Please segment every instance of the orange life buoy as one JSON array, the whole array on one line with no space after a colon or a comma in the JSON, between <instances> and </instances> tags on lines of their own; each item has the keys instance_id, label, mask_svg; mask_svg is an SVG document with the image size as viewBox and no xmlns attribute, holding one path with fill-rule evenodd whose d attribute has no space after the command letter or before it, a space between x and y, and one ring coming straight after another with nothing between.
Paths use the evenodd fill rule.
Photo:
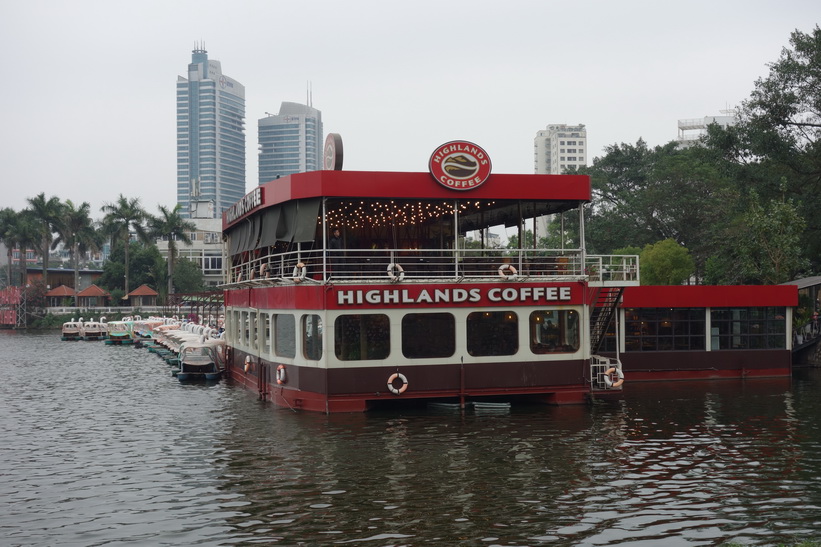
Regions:
<instances>
[{"instance_id":1,"label":"orange life buoy","mask_svg":"<svg viewBox=\"0 0 821 547\"><path fill-rule=\"evenodd\" d=\"M624 382L624 374L621 368L617 368L611 367L606 370L604 374L604 382L608 388L616 388L621 386ZM615 373L618 379L614 382L613 381L611 375Z\"/></svg>"},{"instance_id":2,"label":"orange life buoy","mask_svg":"<svg viewBox=\"0 0 821 547\"><path fill-rule=\"evenodd\" d=\"M407 378L403 374L399 373L393 373L389 378L387 382L387 386L390 391L396 395L399 395L403 393L407 390L409 384ZM401 387L397 388L394 385L394 381L398 379L402 381Z\"/></svg>"},{"instance_id":3,"label":"orange life buoy","mask_svg":"<svg viewBox=\"0 0 821 547\"><path fill-rule=\"evenodd\" d=\"M499 276L503 279L507 280L511 280L516 278L517 274L517 270L513 265L505 263L498 267L498 272Z\"/></svg>"},{"instance_id":4,"label":"orange life buoy","mask_svg":"<svg viewBox=\"0 0 821 547\"><path fill-rule=\"evenodd\" d=\"M404 280L404 269L400 264L396 263L390 263L387 268L387 272L389 279L393 282L400 282Z\"/></svg>"},{"instance_id":5,"label":"orange life buoy","mask_svg":"<svg viewBox=\"0 0 821 547\"><path fill-rule=\"evenodd\" d=\"M278 385L282 385L286 383L287 379L286 374L286 369L285 365L278 365L276 372L276 381Z\"/></svg>"},{"instance_id":6,"label":"orange life buoy","mask_svg":"<svg viewBox=\"0 0 821 547\"><path fill-rule=\"evenodd\" d=\"M298 262L295 266L292 275L292 279L294 283L300 283L306 278L307 270L306 265L302 262Z\"/></svg>"},{"instance_id":7,"label":"orange life buoy","mask_svg":"<svg viewBox=\"0 0 821 547\"><path fill-rule=\"evenodd\" d=\"M245 362L244 365L244 370L246 373L253 369L253 362L250 356L246 356Z\"/></svg>"}]
</instances>

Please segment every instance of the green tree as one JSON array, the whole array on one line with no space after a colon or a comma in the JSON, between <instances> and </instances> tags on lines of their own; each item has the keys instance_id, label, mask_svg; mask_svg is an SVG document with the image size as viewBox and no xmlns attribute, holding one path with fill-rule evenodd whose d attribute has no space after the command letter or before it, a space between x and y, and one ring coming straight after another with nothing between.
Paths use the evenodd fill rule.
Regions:
<instances>
[{"instance_id":1,"label":"green tree","mask_svg":"<svg viewBox=\"0 0 821 547\"><path fill-rule=\"evenodd\" d=\"M764 202L781 199L784 192L790 197L797 212L807 223L800 242L804 257L811 261L810 269L816 272L821 270L821 217L818 213L818 195L821 190L821 69L821 30L817 25L809 34L796 31L791 34L789 47L784 47L778 60L769 64L769 74L755 82L755 87L748 100L744 101L739 109L739 124L726 129L710 128L707 146L723 161L723 167L737 181L739 189L744 195L742 215L756 202L750 192L754 191ZM720 256L714 256L710 269L719 275L735 273L726 263L729 253L725 252Z\"/></svg>"},{"instance_id":2,"label":"green tree","mask_svg":"<svg viewBox=\"0 0 821 547\"><path fill-rule=\"evenodd\" d=\"M121 194L116 202L105 204L101 209L105 216L102 222L104 233L111 238L113 248L118 245L124 249L124 291L126 295L130 292L130 233L133 229L139 240L145 242L149 240L143 223L146 218L146 213L141 206L138 198L128 199ZM108 287L112 289L116 287Z\"/></svg>"},{"instance_id":3,"label":"green tree","mask_svg":"<svg viewBox=\"0 0 821 547\"><path fill-rule=\"evenodd\" d=\"M12 208L5 208L0 211L0 239L6 247L7 253L7 285L12 286L12 268L13 250L17 243L14 239L14 230L18 215Z\"/></svg>"},{"instance_id":4,"label":"green tree","mask_svg":"<svg viewBox=\"0 0 821 547\"><path fill-rule=\"evenodd\" d=\"M593 189L592 205L587 209L587 250L592 253L610 254L613 249L627 245L642 246L670 238L691 249L699 272L709 256L715 253L717 241L712 236L713 227L725 222L738 198L731 179L715 165L715 158L699 146L680 150L675 142L651 149L640 139L635 145L620 145L609 147L604 157L595 159L592 166L584 170L591 178Z\"/></svg>"},{"instance_id":5,"label":"green tree","mask_svg":"<svg viewBox=\"0 0 821 547\"><path fill-rule=\"evenodd\" d=\"M130 242L131 278L135 288L143 284L159 288L165 281L165 263L155 245L142 245L136 242ZM99 281L99 285L107 289L113 296L116 290L121 287L125 274L124 260L125 250L122 245L114 249L103 267L103 273ZM123 297L129 293L122 292Z\"/></svg>"},{"instance_id":6,"label":"green tree","mask_svg":"<svg viewBox=\"0 0 821 547\"><path fill-rule=\"evenodd\" d=\"M27 249L34 248L40 240L39 223L30 209L24 209L12 217L8 217L9 224L7 224L4 231L3 240L8 249L9 267L9 279L11 284L13 284L12 266L13 248L18 248L20 255L19 267L20 275L19 285L25 286L27 278L27 268L26 253Z\"/></svg>"},{"instance_id":7,"label":"green tree","mask_svg":"<svg viewBox=\"0 0 821 547\"><path fill-rule=\"evenodd\" d=\"M745 237L739 238L736 243L738 250L737 258L739 266L745 277L766 284L779 284L794 279L795 276L809 268L809 262L803 255L803 248L801 244L801 235L806 227L806 222L799 214L792 199L770 200L765 206L759 203L758 196L754 194L748 212L744 215Z\"/></svg>"},{"instance_id":8,"label":"green tree","mask_svg":"<svg viewBox=\"0 0 821 547\"><path fill-rule=\"evenodd\" d=\"M639 256L641 281L645 285L681 285L694 274L694 262L688 250L672 239L667 239L653 244L646 245Z\"/></svg>"},{"instance_id":9,"label":"green tree","mask_svg":"<svg viewBox=\"0 0 821 547\"><path fill-rule=\"evenodd\" d=\"M63 217L58 230L58 235L53 244L53 248L60 244L70 249L72 260L72 266L74 270L74 290L79 292L79 260L81 255L91 250L96 250L100 248L101 242L90 215L90 206L88 202L83 202L78 208L71 200L67 200L63 212Z\"/></svg>"},{"instance_id":10,"label":"green tree","mask_svg":"<svg viewBox=\"0 0 821 547\"><path fill-rule=\"evenodd\" d=\"M177 204L172 210L159 205L160 215L148 217L149 233L151 237L167 241L168 247L167 270L167 295L174 294L174 268L177 257L177 240L187 245L193 244L189 233L196 231L196 224L189 220L185 219L180 215L181 205Z\"/></svg>"},{"instance_id":11,"label":"green tree","mask_svg":"<svg viewBox=\"0 0 821 547\"><path fill-rule=\"evenodd\" d=\"M28 201L35 218L38 222L39 242L39 248L42 259L42 277L45 285L48 286L48 277L49 251L54 237L52 235L60 229L63 216L63 210L64 206L57 197L46 198L45 193L41 193L33 198L29 198Z\"/></svg>"},{"instance_id":12,"label":"green tree","mask_svg":"<svg viewBox=\"0 0 821 547\"><path fill-rule=\"evenodd\" d=\"M178 260L177 265L173 273L174 279L174 285L181 293L193 293L205 291L204 277L201 268L194 262L184 258Z\"/></svg>"}]
</instances>

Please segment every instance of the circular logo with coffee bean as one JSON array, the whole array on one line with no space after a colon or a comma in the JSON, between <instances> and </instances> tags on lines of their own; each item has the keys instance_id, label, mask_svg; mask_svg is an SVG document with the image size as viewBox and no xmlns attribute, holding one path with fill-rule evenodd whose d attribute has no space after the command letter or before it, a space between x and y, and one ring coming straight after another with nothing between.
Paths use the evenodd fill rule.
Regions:
<instances>
[{"instance_id":1,"label":"circular logo with coffee bean","mask_svg":"<svg viewBox=\"0 0 821 547\"><path fill-rule=\"evenodd\" d=\"M471 190L483 184L489 176L491 171L491 161L485 150L473 143L466 141L452 141L439 146L433 153L429 162L429 170L432 176L442 185L455 190Z\"/></svg>"}]
</instances>

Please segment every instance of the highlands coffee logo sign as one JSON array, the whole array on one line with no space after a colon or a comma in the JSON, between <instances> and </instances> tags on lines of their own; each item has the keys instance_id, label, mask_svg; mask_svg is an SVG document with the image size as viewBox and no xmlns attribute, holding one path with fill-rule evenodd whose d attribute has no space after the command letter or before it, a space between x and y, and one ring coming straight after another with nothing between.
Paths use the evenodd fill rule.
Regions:
<instances>
[{"instance_id":1,"label":"highlands coffee logo sign","mask_svg":"<svg viewBox=\"0 0 821 547\"><path fill-rule=\"evenodd\" d=\"M452 141L439 146L433 153L429 162L429 171L436 181L446 187L456 190L470 190L476 188L485 182L491 173L491 161L486 151L477 145L467 141Z\"/></svg>"}]
</instances>

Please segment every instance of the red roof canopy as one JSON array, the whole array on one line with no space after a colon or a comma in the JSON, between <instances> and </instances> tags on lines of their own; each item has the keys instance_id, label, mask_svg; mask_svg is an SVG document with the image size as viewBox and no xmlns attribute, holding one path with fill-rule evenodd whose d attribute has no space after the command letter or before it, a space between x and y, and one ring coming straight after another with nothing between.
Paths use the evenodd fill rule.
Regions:
<instances>
[{"instance_id":1,"label":"red roof canopy","mask_svg":"<svg viewBox=\"0 0 821 547\"><path fill-rule=\"evenodd\" d=\"M60 285L60 286L50 290L44 295L47 297L67 297L76 295L74 289L64 285Z\"/></svg>"},{"instance_id":2,"label":"red roof canopy","mask_svg":"<svg viewBox=\"0 0 821 547\"><path fill-rule=\"evenodd\" d=\"M647 286L625 287L622 303L622 308L644 308L737 307L756 307L779 306L793 307L798 305L798 288L794 285L737 285L725 286L690 285L686 286Z\"/></svg>"},{"instance_id":3,"label":"red roof canopy","mask_svg":"<svg viewBox=\"0 0 821 547\"><path fill-rule=\"evenodd\" d=\"M79 297L89 297L106 296L110 296L110 294L104 290L94 284L81 291L76 295Z\"/></svg>"},{"instance_id":4,"label":"red roof canopy","mask_svg":"<svg viewBox=\"0 0 821 547\"><path fill-rule=\"evenodd\" d=\"M589 201L591 197L590 177L583 175L503 174L491 174L485 183L471 190L453 190L438 183L429 172L381 172L359 171L334 171L325 170L288 175L261 185L261 204L249 206L244 212L229 222L227 213L223 213L223 230L256 210L292 200L316 197L345 197L440 200L454 199L471 200L524 200Z\"/></svg>"},{"instance_id":5,"label":"red roof canopy","mask_svg":"<svg viewBox=\"0 0 821 547\"><path fill-rule=\"evenodd\" d=\"M128 293L127 297L136 296L158 296L158 292L157 292L144 284L139 287Z\"/></svg>"}]
</instances>

